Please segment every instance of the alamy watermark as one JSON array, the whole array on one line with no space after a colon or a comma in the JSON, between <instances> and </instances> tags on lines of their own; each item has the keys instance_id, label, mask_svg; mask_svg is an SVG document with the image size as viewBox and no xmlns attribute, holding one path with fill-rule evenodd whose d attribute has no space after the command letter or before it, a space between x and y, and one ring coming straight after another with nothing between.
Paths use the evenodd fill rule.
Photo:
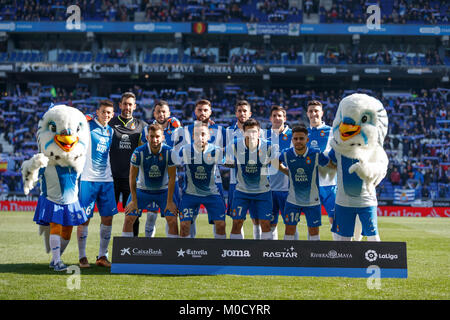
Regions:
<instances>
[{"instance_id":1,"label":"alamy watermark","mask_svg":"<svg viewBox=\"0 0 450 320\"><path fill-rule=\"evenodd\" d=\"M80 290L81 288L81 271L79 266L75 265L72 265L67 267L67 271L65 271L69 274L71 274L67 279L66 283L66 287L70 290Z\"/></svg>"},{"instance_id":2,"label":"alamy watermark","mask_svg":"<svg viewBox=\"0 0 450 320\"><path fill-rule=\"evenodd\" d=\"M367 7L366 12L369 16L366 21L366 25L367 29L372 30L380 30L381 28L381 8L377 5L371 5Z\"/></svg>"},{"instance_id":3,"label":"alamy watermark","mask_svg":"<svg viewBox=\"0 0 450 320\"><path fill-rule=\"evenodd\" d=\"M366 273L371 275L367 278L367 288L371 290L375 289L380 291L381 287L381 271L378 265L371 265L366 269Z\"/></svg>"}]
</instances>

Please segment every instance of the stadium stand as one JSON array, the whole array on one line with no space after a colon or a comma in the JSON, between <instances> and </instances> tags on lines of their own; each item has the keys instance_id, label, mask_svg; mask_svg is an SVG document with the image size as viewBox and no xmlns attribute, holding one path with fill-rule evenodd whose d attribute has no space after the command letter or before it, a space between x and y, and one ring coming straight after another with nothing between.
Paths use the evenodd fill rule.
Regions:
<instances>
[{"instance_id":1,"label":"stadium stand","mask_svg":"<svg viewBox=\"0 0 450 320\"><path fill-rule=\"evenodd\" d=\"M436 89L419 91L409 94L385 95L381 92L359 89L359 91L371 94L380 99L386 107L390 120L389 133L384 146L390 158L389 173L378 188L380 198L391 198L395 185L415 189L417 197L433 199L450 197L450 186L448 178L450 161L449 154L450 128L448 90ZM282 88L261 92L249 91L245 88L236 86L218 90L210 88L170 88L145 90L137 86L129 89L137 94L137 103L142 107L135 115L146 120L151 120L151 108L156 99L164 99L169 101L174 115L182 119L185 124L192 123L194 101L201 98L212 99L215 122L230 126L233 112L233 106L237 99L245 98L252 103L253 117L259 120L268 127L268 113L272 104L278 104L286 107L290 124L307 123L305 106L308 100L315 99L320 100L324 106L324 121L331 125L339 100L353 90L334 92L299 91L295 90L286 91ZM23 94L3 93L0 101L1 113L0 138L3 138L3 149L13 148L8 161L8 170L1 181L13 190L20 191L19 167L22 161L36 152L35 134L39 117L48 107L51 101L59 102L75 106L86 113L93 112L96 102L103 98L109 98L116 102L120 96L120 90L108 97L92 97L87 87L80 85L68 91L64 87L44 86L34 83Z\"/></svg>"}]
</instances>

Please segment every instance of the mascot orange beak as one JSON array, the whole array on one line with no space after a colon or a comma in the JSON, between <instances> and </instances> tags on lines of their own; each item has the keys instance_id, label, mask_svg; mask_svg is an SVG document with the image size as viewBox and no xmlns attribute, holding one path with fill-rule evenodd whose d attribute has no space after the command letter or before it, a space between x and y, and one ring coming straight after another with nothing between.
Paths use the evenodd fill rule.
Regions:
<instances>
[{"instance_id":1,"label":"mascot orange beak","mask_svg":"<svg viewBox=\"0 0 450 320\"><path fill-rule=\"evenodd\" d=\"M70 152L78 142L79 138L75 136L71 135L70 135L58 134L60 135L55 135L54 140L57 145L64 151L66 152Z\"/></svg>"},{"instance_id":2,"label":"mascot orange beak","mask_svg":"<svg viewBox=\"0 0 450 320\"><path fill-rule=\"evenodd\" d=\"M355 125L342 123L339 126L339 130L341 134L341 138L344 142L345 141L359 134L361 130L361 128L359 125Z\"/></svg>"}]
</instances>

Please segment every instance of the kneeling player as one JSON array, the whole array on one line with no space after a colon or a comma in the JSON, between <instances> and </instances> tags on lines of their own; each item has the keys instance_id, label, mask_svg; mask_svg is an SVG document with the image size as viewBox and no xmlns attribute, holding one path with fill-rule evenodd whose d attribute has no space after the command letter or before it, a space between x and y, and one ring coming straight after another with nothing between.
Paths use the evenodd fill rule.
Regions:
<instances>
[{"instance_id":1,"label":"kneeling player","mask_svg":"<svg viewBox=\"0 0 450 320\"><path fill-rule=\"evenodd\" d=\"M182 147L179 153L180 161L185 167L186 176L180 208L180 236L186 238L191 238L190 231L191 224L194 219L194 215L198 214L199 207L202 203L207 210L209 222L215 225L215 231L214 235L216 239L225 239L225 213L226 209L224 201L215 182L216 171L218 170L217 164L223 162L223 154L222 149L208 142L210 138L210 133L207 124L199 123L193 128L193 142Z\"/></svg>"},{"instance_id":2,"label":"kneeling player","mask_svg":"<svg viewBox=\"0 0 450 320\"><path fill-rule=\"evenodd\" d=\"M318 151L307 148L306 144L308 140L308 130L303 126L297 126L292 129L292 139L293 147L282 152L279 158L280 162L278 169L289 177L289 188L287 200L284 211L283 218L286 227L284 240L294 240L297 225L299 221L302 211L305 215L308 228L308 240L320 240L319 231L321 224L321 209L319 197L318 180L318 166L328 166L333 167L328 158Z\"/></svg>"},{"instance_id":3,"label":"kneeling player","mask_svg":"<svg viewBox=\"0 0 450 320\"><path fill-rule=\"evenodd\" d=\"M149 142L135 149L131 158L130 175L130 185L131 193L126 206L125 211L126 216L124 223L122 236L133 237L133 225L135 220L141 216L143 210L147 210L152 206L154 201L161 209L161 215L166 218L168 226L167 237L178 238L177 208L173 198L175 184L176 168L172 160L172 148L164 144L164 135L162 127L156 124L153 124L148 127L148 132Z\"/></svg>"}]
</instances>

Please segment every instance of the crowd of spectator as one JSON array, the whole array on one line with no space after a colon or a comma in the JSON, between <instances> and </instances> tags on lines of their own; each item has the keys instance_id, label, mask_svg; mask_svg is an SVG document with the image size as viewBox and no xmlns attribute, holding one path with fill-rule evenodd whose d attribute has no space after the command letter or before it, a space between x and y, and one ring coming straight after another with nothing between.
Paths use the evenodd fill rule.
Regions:
<instances>
[{"instance_id":1,"label":"crowd of spectator","mask_svg":"<svg viewBox=\"0 0 450 320\"><path fill-rule=\"evenodd\" d=\"M388 174L378 188L380 197L392 197L392 187L416 188L419 197L430 198L445 198L450 196L449 166L450 124L450 89L432 89L394 96L383 96L381 92L361 91L377 96L386 108L389 115L389 131L384 146L390 160ZM268 113L272 104L279 104L287 109L288 122L291 126L297 123L307 123L305 108L307 101L313 99L321 101L324 106L324 121L331 126L340 98L352 92L340 90L321 91L277 88L269 91L264 90L257 92L236 86L218 89L210 88L172 88L147 90L139 86L131 88L119 88L108 97L117 103L123 89L135 92L139 107L135 115L149 121L152 117L152 106L157 99L169 100L173 114L182 120L185 124L192 123L194 116L193 110L196 99L207 98L213 102L214 121L227 127L233 120L233 106L238 99L245 99L251 102L253 117L261 121L264 127L268 126ZM20 191L20 163L38 151L35 137L38 121L49 105L51 101L72 105L87 113L93 112L97 101L106 97L92 97L87 87L81 84L70 90L57 87L36 85L23 92L4 92L0 101L0 136L13 146L13 152L7 157L9 161L7 174L1 172L2 188L8 185L9 190Z\"/></svg>"},{"instance_id":2,"label":"crowd of spectator","mask_svg":"<svg viewBox=\"0 0 450 320\"><path fill-rule=\"evenodd\" d=\"M369 5L379 4L381 11L381 24L449 24L449 11L450 7L448 3L440 1L410 0L397 0L385 1L381 3L378 1L354 0L333 0L331 8L326 8L320 5L319 14L321 23L352 23L365 24L368 18L373 12L366 13Z\"/></svg>"},{"instance_id":3,"label":"crowd of spectator","mask_svg":"<svg viewBox=\"0 0 450 320\"><path fill-rule=\"evenodd\" d=\"M248 22L302 22L304 14L309 18L312 13L319 13L320 23L365 23L369 14L366 11L368 6L378 3L364 0L333 0L330 8L319 5L318 1L304 0L302 8L297 8L296 4L291 7L289 1L279 0L131 0L127 1L111 0L82 0L74 1L70 0L49 1L27 0L1 0L0 21L62 21L66 19L66 10L68 6L75 4L80 7L83 20L88 21L136 21L135 13L140 12L144 14L144 20L148 22L187 22L191 21ZM379 3L381 10L381 23L400 24L414 23L423 24L449 24L449 5L440 1L410 0L392 0Z\"/></svg>"}]
</instances>

